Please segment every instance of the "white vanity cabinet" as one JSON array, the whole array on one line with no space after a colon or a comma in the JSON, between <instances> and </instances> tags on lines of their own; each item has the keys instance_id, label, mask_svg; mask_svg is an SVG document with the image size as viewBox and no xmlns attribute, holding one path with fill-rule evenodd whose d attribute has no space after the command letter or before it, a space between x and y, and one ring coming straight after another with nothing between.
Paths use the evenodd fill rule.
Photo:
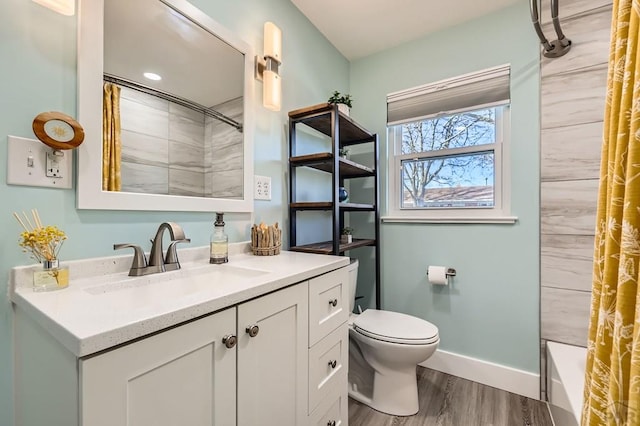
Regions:
<instances>
[{"instance_id":1,"label":"white vanity cabinet","mask_svg":"<svg viewBox=\"0 0 640 426\"><path fill-rule=\"evenodd\" d=\"M245 303L238 306L238 368L237 372L238 400L238 426L260 426L306 425L306 394L308 379L307 345L308 333L308 309L307 296L308 284L305 282Z\"/></svg>"},{"instance_id":2,"label":"white vanity cabinet","mask_svg":"<svg viewBox=\"0 0 640 426\"><path fill-rule=\"evenodd\" d=\"M236 334L236 308L234 307L118 348L79 361L80 399L80 424L90 426L137 425L171 426L178 425L235 425L236 385L236 347L227 348L223 342L223 337Z\"/></svg>"},{"instance_id":3,"label":"white vanity cabinet","mask_svg":"<svg viewBox=\"0 0 640 426\"><path fill-rule=\"evenodd\" d=\"M195 426L236 425L236 405L238 425L301 425L306 423L307 350L307 282L303 282L142 340L80 361L80 376L81 424L93 426L136 425L173 426L181 424ZM228 349L226 344L230 335L237 336L237 344ZM236 384L236 356L237 360L237 389Z\"/></svg>"},{"instance_id":4,"label":"white vanity cabinet","mask_svg":"<svg viewBox=\"0 0 640 426\"><path fill-rule=\"evenodd\" d=\"M347 298L348 274L345 267L254 298L202 317L91 355L78 358L41 327L21 308L16 307L14 318L16 338L16 426L125 426L170 426L178 425L259 426L347 425L348 302ZM238 342L234 345L228 336L235 336Z\"/></svg>"}]
</instances>

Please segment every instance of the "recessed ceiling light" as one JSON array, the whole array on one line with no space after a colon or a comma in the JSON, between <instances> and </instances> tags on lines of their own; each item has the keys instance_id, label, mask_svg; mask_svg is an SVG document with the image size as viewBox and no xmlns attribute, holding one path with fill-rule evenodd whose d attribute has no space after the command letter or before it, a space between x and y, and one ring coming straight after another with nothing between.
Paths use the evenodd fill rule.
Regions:
<instances>
[{"instance_id":1,"label":"recessed ceiling light","mask_svg":"<svg viewBox=\"0 0 640 426\"><path fill-rule=\"evenodd\" d=\"M157 81L161 80L163 78L161 76L155 73L150 72L146 72L143 74L145 78L152 80Z\"/></svg>"}]
</instances>

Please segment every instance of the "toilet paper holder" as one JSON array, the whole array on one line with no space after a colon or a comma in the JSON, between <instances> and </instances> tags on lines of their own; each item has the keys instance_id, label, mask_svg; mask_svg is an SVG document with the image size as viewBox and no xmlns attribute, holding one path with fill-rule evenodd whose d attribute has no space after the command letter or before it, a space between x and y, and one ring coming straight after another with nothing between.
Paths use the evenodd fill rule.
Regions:
<instances>
[{"instance_id":1,"label":"toilet paper holder","mask_svg":"<svg viewBox=\"0 0 640 426\"><path fill-rule=\"evenodd\" d=\"M456 269L448 267L445 273L446 278L447 277L452 277L456 276ZM427 271L427 276L428 274L428 269Z\"/></svg>"}]
</instances>

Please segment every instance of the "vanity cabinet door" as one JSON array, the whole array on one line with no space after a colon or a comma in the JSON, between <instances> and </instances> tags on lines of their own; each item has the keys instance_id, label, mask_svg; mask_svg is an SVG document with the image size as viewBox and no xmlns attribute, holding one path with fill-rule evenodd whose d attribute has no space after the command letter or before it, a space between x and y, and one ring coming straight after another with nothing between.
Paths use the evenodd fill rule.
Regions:
<instances>
[{"instance_id":1,"label":"vanity cabinet door","mask_svg":"<svg viewBox=\"0 0 640 426\"><path fill-rule=\"evenodd\" d=\"M247 302L238 306L238 406L238 426L293 426L306 424L308 380L308 283L304 282Z\"/></svg>"},{"instance_id":2,"label":"vanity cabinet door","mask_svg":"<svg viewBox=\"0 0 640 426\"><path fill-rule=\"evenodd\" d=\"M236 328L236 308L230 308L220 312L87 359L80 360L81 425L88 426L164 426L187 425L191 426L232 425L236 424L236 345L222 343L224 336L233 335Z\"/></svg>"}]
</instances>

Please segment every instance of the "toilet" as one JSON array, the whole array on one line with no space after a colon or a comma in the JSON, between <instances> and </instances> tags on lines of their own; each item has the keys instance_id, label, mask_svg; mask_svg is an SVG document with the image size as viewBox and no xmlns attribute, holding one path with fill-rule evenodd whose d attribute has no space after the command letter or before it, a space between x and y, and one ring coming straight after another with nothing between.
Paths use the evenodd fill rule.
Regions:
<instances>
[{"instance_id":1,"label":"toilet","mask_svg":"<svg viewBox=\"0 0 640 426\"><path fill-rule=\"evenodd\" d=\"M376 410L387 414L399 416L408 416L416 414L419 410L416 370L417 364L426 360L435 352L439 342L438 328L425 320L405 314L381 310L368 309L359 314L350 313L349 322L349 370L348 374L349 388L348 392L350 397ZM358 260L352 259L348 269L349 273L350 307L352 312L355 304L358 264Z\"/></svg>"}]
</instances>

